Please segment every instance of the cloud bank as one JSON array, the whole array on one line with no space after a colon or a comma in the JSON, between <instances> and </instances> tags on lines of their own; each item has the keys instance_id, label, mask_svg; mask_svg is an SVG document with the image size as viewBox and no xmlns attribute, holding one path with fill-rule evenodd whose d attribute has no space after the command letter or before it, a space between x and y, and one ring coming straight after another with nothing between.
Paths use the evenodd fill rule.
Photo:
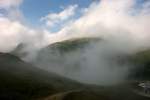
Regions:
<instances>
[{"instance_id":1,"label":"cloud bank","mask_svg":"<svg viewBox=\"0 0 150 100\"><path fill-rule=\"evenodd\" d=\"M44 21L46 27L47 26L47 24L50 29L47 29L47 27L44 29L41 28L37 30L23 23L20 17L21 16L23 16L19 9L20 4L21 6L22 0L1 0L0 5L1 9L5 9L8 14L7 13L8 17L2 13L0 15L4 15L0 17L1 34L2 35L1 44L8 43L4 41L4 40L8 39L9 35L6 35L6 33L12 34L16 35L14 39L13 38L10 40L14 40L14 44L19 44L19 42L17 43L18 37L24 37L24 34L32 33L34 30L34 34L38 36L39 33L43 34L48 38L44 39L45 44L50 44L54 42L60 41L74 37L97 36L104 38L114 38L116 39L123 38L135 45L134 47L139 46L148 46L150 29L149 31L150 22L149 17L150 19L150 12L149 14L150 8L150 2L146 1L140 4L140 8L136 7L136 0L104 0L93 2L87 9L86 7L84 12L83 9L79 9L77 5L71 5L65 8L61 12L55 13L51 13L42 17L40 20ZM83 11L79 18L73 20L69 18L76 16L76 12L77 8L82 11ZM63 26L56 32L51 32L51 29L53 26L53 24L56 28L59 24ZM15 24L13 23L17 23L18 27L14 26ZM16 30L16 32L10 31L10 29L12 30ZM15 46L10 46L12 50ZM25 32L24 32L25 29L27 31ZM9 8L13 7L13 9ZM21 30L23 30L23 31L22 33ZM8 26L8 31L7 29ZM32 35L31 36L33 39ZM3 51L5 50L0 50ZM6 50L9 51L11 50Z\"/></svg>"},{"instance_id":2,"label":"cloud bank","mask_svg":"<svg viewBox=\"0 0 150 100\"><path fill-rule=\"evenodd\" d=\"M149 37L150 29L149 31L150 22L149 17L150 19L150 13L146 13L150 11L149 2L150 1L145 2L142 4L139 5L143 6L138 10L137 11L138 7L136 9L136 0L102 0L98 3L93 3L87 10L80 18L73 22L68 24L61 29L57 34L64 34L67 36L85 36L89 35L91 36L98 35L104 37L118 36L121 35L125 37L123 38L127 38L129 37L136 42L134 43L137 44L141 44L145 45L145 41L149 41Z\"/></svg>"},{"instance_id":3,"label":"cloud bank","mask_svg":"<svg viewBox=\"0 0 150 100\"><path fill-rule=\"evenodd\" d=\"M19 8L23 0L0 0L0 9L3 9L4 13L6 11L5 15L3 12L0 15L0 52L10 52L16 48L20 44L25 44L26 46L23 52L28 52L33 58L35 52L47 45L60 41L72 38L81 37L99 37L108 42L103 44L100 43L92 45L92 48L87 47L84 53L81 54L76 52L66 55L65 58L67 65L69 65L79 60L83 61L81 65L83 69L75 73L71 71L66 70L64 71L64 67L58 71L54 69L57 73L64 75L69 76L72 78L82 81L90 83L109 83L116 80L124 79L128 72L128 67L120 68L117 64L113 64L113 69L109 66L113 63L104 57L109 58L113 56L117 56L118 54L127 53L137 50L149 47L150 37L150 28L149 30L150 22L150 1L146 0L140 4L135 0L101 0L94 2L87 8L83 9L79 9L77 5L71 5L63 9L61 12L48 14L39 19L45 23L44 28L35 29L22 22L23 15ZM53 27L58 27L59 25L63 25L56 32L52 32ZM77 18L74 17L79 15L76 12L77 9L81 10L82 14ZM70 54L74 58L70 59ZM88 60L82 60L83 57ZM70 74L66 75L66 71ZM53 69L47 68L51 71ZM42 67L47 70L44 66Z\"/></svg>"},{"instance_id":4,"label":"cloud bank","mask_svg":"<svg viewBox=\"0 0 150 100\"><path fill-rule=\"evenodd\" d=\"M70 78L72 78L82 82L97 84L110 84L125 80L129 74L131 66L127 64L121 65L116 62L113 62L113 58L135 52L141 49L149 48L150 36L150 28L149 30L150 22L150 12L149 14L150 8L149 1L146 1L140 4L135 0L103 0L96 2L94 2L87 8L85 10L79 18L63 25L65 26L58 31L53 33L55 38L53 39L59 41L72 38L81 37L99 37L103 39L108 42L101 42L88 47L83 51L78 51L72 52L65 55L64 59L60 65L57 63L55 67L48 67L55 65L51 65L50 60L42 64L45 68ZM59 55L55 55L46 53L44 56L48 58L45 59L53 59L53 57L59 61L61 57ZM78 63L76 67L76 63Z\"/></svg>"}]
</instances>

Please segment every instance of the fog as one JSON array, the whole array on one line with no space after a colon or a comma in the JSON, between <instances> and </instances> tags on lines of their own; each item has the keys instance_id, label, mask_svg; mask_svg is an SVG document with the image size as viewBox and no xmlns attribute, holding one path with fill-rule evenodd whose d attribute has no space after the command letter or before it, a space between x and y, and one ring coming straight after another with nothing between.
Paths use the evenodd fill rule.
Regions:
<instances>
[{"instance_id":1,"label":"fog","mask_svg":"<svg viewBox=\"0 0 150 100\"><path fill-rule=\"evenodd\" d=\"M137 11L136 6L136 0L101 0L101 2L94 3L88 8L86 10L80 18L68 24L61 29L61 30L56 33L64 36L62 37L69 38L78 38L87 36L90 37L95 37L100 38L103 40L96 43L92 43L83 49L80 49L76 51L69 52L62 56L58 53L54 54L50 54L47 50L40 58L44 59L36 65L49 70L70 78L75 79L81 82L89 83L94 84L108 85L124 81L127 79L129 74L132 73L131 70L134 66L127 63L121 64L114 60L121 59L118 56L124 57L126 55L130 55L138 51L149 47L149 33L150 31L148 27L150 24L149 16L148 10L149 12L149 2L147 1L140 5L143 7Z\"/></svg>"},{"instance_id":2,"label":"fog","mask_svg":"<svg viewBox=\"0 0 150 100\"><path fill-rule=\"evenodd\" d=\"M28 62L32 63L41 68L46 70L55 72L58 74L77 80L81 82L93 84L102 84L100 85L108 84L112 84L124 81L128 78L128 76L131 72L132 65L127 64L129 63L121 64L114 60L119 56L131 54L143 49L149 48L150 37L149 33L150 33L149 25L150 27L150 12L150 2L147 0L139 4L137 0L101 0L95 1L87 8L78 8L78 5L67 7L59 13L52 13L45 15L40 19L44 19L44 24L39 28L32 28L25 22L24 17L19 8L21 4L22 0L18 3L15 4L13 1L8 4L3 0L0 3L1 7L7 11L7 16L2 14L0 17L0 52L13 52L24 60ZM74 38L80 38L83 37L94 37L102 39L101 41L95 43L91 43L82 49L74 50L70 52L65 53L63 56L58 53L52 53L48 50L46 50L41 53L40 51L49 45L61 41ZM60 29L55 32L47 29L55 27L55 24L61 24ZM75 19L71 19L72 16L76 16L76 10L81 10L79 18ZM17 46L23 43L23 49L16 50ZM49 27L47 23L51 23Z\"/></svg>"},{"instance_id":3,"label":"fog","mask_svg":"<svg viewBox=\"0 0 150 100\"><path fill-rule=\"evenodd\" d=\"M132 54L135 49L136 48L131 48L134 46L129 45L129 39L118 39L118 37L114 37L103 39L105 38L101 39L99 36L100 40L93 43L90 39L88 45L83 46L82 44L83 48L80 48L66 52L63 53L59 52L59 48L55 49L50 44L48 48L43 48L38 54L37 58L33 61L35 65L39 67L56 73L69 78L85 83L93 84L106 85L110 85L115 84L126 81L129 77L128 77L132 72L130 71L134 66L130 64L124 60L126 56ZM95 38L90 38L93 39Z\"/></svg>"}]
</instances>

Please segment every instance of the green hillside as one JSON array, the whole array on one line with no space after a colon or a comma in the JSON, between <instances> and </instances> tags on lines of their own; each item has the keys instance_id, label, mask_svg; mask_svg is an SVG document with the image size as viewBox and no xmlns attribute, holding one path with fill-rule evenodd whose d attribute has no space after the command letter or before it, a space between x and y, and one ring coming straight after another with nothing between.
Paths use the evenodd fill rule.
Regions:
<instances>
[{"instance_id":1,"label":"green hillside","mask_svg":"<svg viewBox=\"0 0 150 100\"><path fill-rule=\"evenodd\" d=\"M93 43L96 43L100 41L102 39L98 38L72 38L74 39L66 40L61 42L57 42L53 44L48 46L47 48L48 50L48 48L51 49L64 53L65 52L69 52L75 50L81 49Z\"/></svg>"},{"instance_id":2,"label":"green hillside","mask_svg":"<svg viewBox=\"0 0 150 100\"><path fill-rule=\"evenodd\" d=\"M63 65L64 59L65 59L65 55L69 54L70 52L73 53L80 55L80 54L84 48L85 47L86 47L93 43L94 44L98 42L104 41L102 39L98 38L77 38L75 39L67 40L60 42L55 43L50 45L45 48L44 48L39 52L39 56L37 57L37 61L40 62L40 61L44 62L55 63L62 65ZM136 53L129 55L127 54L126 56L125 54L119 55L113 58L116 58L111 60L113 60L121 65L124 64L130 64L134 66L133 71L129 77L144 79L150 79L150 50L146 50L142 51L139 51ZM73 66L80 68L78 62L80 61L76 61L76 62Z\"/></svg>"},{"instance_id":3,"label":"green hillside","mask_svg":"<svg viewBox=\"0 0 150 100\"><path fill-rule=\"evenodd\" d=\"M81 84L66 78L64 78L60 76L53 73L50 73L42 70L29 64L24 62L17 57L14 56L9 54L0 53L0 100L30 100L31 98L35 98L44 96L67 90L74 89L78 88L82 86Z\"/></svg>"},{"instance_id":4,"label":"green hillside","mask_svg":"<svg viewBox=\"0 0 150 100\"><path fill-rule=\"evenodd\" d=\"M127 83L113 86L103 87L96 85L91 85L81 84L72 80L62 77L53 73L51 73L42 70L33 66L32 65L21 60L19 58L9 54L0 53L0 100L149 100L149 98L141 96L137 94L132 91L129 84Z\"/></svg>"},{"instance_id":5,"label":"green hillside","mask_svg":"<svg viewBox=\"0 0 150 100\"><path fill-rule=\"evenodd\" d=\"M73 71L76 72L80 70L81 66L80 68L81 59L85 60L84 59L84 57L82 58L80 58L80 56L84 51L84 49L92 45L89 44L94 44L101 41L101 39L99 38L74 38L74 39L62 41L63 42L57 42L53 44L49 45L46 47L40 50L34 62L33 63L38 66L40 67L44 67L49 69L55 72L62 68L63 72L68 74L68 71L70 74L72 70ZM69 58L69 57L73 58L73 60ZM68 61L68 60L72 60L73 61Z\"/></svg>"}]
</instances>

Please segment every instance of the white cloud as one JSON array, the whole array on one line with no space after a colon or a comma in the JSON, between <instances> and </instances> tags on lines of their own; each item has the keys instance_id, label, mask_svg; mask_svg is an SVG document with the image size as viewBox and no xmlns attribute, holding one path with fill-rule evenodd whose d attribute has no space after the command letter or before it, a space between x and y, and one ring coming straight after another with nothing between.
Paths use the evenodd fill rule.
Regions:
<instances>
[{"instance_id":1,"label":"white cloud","mask_svg":"<svg viewBox=\"0 0 150 100\"><path fill-rule=\"evenodd\" d=\"M83 12L83 16L74 21L70 22L70 17L75 16L77 7L79 6L75 5L71 5L67 7L62 11L58 13L51 13L46 16L41 18L41 20L46 22L45 23L50 27L51 27L56 24L62 24L64 20L65 21L66 21L63 28L59 31L56 33L50 34L50 32L49 31L37 30L29 28L28 27L28 26L21 23L17 16L20 16L20 13L18 7L21 4L22 0L1 0L0 2L0 6L6 7L8 8L11 6L16 6L16 9L14 10L9 11L9 17L7 18L0 17L0 35L1 39L0 42L0 46L5 46L1 44L7 44L12 45L5 48L13 48L16 44L20 43L17 41L25 38L24 37L28 36L28 38L33 36L33 35L26 35L35 33L34 34L34 38L37 34L42 33L44 34L44 39L45 37L47 38L42 40L44 44L51 43L74 37L91 36L111 37L112 36L122 36L125 38L129 38L134 41L136 41L136 45L140 43L145 44L149 40L150 34L149 36L150 29L149 31L150 22L149 17L150 19L150 14L148 13L149 9L149 2L143 4L143 9L135 15L131 15L129 14L136 10L134 10L133 6L135 2L135 0L102 0L98 2L92 4ZM14 41L9 44L6 40L8 40L12 41ZM37 42L39 40L35 38ZM71 23L67 24L65 24L69 22ZM4 51L6 50L2 50L0 51Z\"/></svg>"},{"instance_id":2,"label":"white cloud","mask_svg":"<svg viewBox=\"0 0 150 100\"><path fill-rule=\"evenodd\" d=\"M149 17L150 19L150 13L144 13L150 11L150 8L146 6L148 6L150 2L149 1L144 3L143 6L139 12L136 12L136 8L134 8L136 0L101 0L98 4L97 2L92 4L91 5L83 15L83 16L78 19L70 24L67 25L58 32L56 33L64 36L66 36L66 38L73 37L78 36L76 37L87 36L96 36L98 35L102 37L119 36L124 36L124 38L126 38L130 37L132 42L135 41L136 44L145 45L145 43L149 41L150 34L149 25L150 27L150 22ZM131 14L133 13L137 13L135 15Z\"/></svg>"},{"instance_id":3,"label":"white cloud","mask_svg":"<svg viewBox=\"0 0 150 100\"><path fill-rule=\"evenodd\" d=\"M150 38L150 28L149 30L150 22L150 10L149 6L150 2L144 3L142 8L138 13L134 8L135 0L101 0L98 2L91 4L89 8L85 9L82 16L74 21L72 21L71 17L76 15L76 10L78 6L76 5L72 5L66 8L62 11L58 13L51 13L46 16L40 19L45 22L48 27L52 27L56 24L62 24L63 22L64 27L57 32L52 34L51 35L49 31L40 29L35 29L31 28L27 25L23 24L17 17L21 15L20 13L19 6L23 0L0 0L0 6L8 11L8 17L0 16L0 52L9 52L13 50L19 43L27 44L27 48L25 48L25 51L32 51L32 54L36 49L40 49L42 47L51 43L74 37L91 36L99 36L103 38L108 39L107 45L96 45L93 52L90 48L86 53L82 53L86 55L89 62L82 64L85 65L82 74L77 74L80 76L75 78L77 79L91 80L97 81L100 77L104 76L109 79L111 75L113 80L114 77L118 78L120 72L123 73L120 69L110 74L111 69L107 70L108 65L110 67L107 62L103 61L104 57L107 56L111 56L111 53L116 53L124 51L128 51L132 48L138 46L149 46ZM102 60L100 63L97 53L104 56L101 56ZM80 55L76 55L77 60ZM69 61L72 60L69 55ZM136 14L132 15L133 12L136 12ZM89 68L86 70L85 66ZM98 65L95 64L98 62ZM101 73L98 71L101 70ZM91 72L89 75L89 71ZM71 23L70 21L71 18ZM102 66L105 65L107 66ZM106 80L109 81L111 80Z\"/></svg>"},{"instance_id":4,"label":"white cloud","mask_svg":"<svg viewBox=\"0 0 150 100\"><path fill-rule=\"evenodd\" d=\"M0 7L8 8L11 7L15 6L15 7L20 5L22 2L22 0L0 0Z\"/></svg>"},{"instance_id":5,"label":"white cloud","mask_svg":"<svg viewBox=\"0 0 150 100\"><path fill-rule=\"evenodd\" d=\"M3 16L9 17L9 19L14 20L20 20L20 21L24 18L22 13L19 8L21 4L23 1L24 0L0 0L0 9L1 9L5 12L0 12L0 15Z\"/></svg>"},{"instance_id":6,"label":"white cloud","mask_svg":"<svg viewBox=\"0 0 150 100\"><path fill-rule=\"evenodd\" d=\"M51 13L46 16L41 18L41 21L45 21L46 25L50 27L51 27L58 23L62 23L63 21L67 20L74 15L76 10L78 6L76 5L71 5L67 7L62 11L58 13Z\"/></svg>"},{"instance_id":7,"label":"white cloud","mask_svg":"<svg viewBox=\"0 0 150 100\"><path fill-rule=\"evenodd\" d=\"M45 69L49 69L51 71L55 71L55 72L68 77L71 78L75 79L82 82L88 82L94 84L106 84L122 80L122 79L126 78L130 69L128 69L129 65L120 65L113 62L113 58L120 56L127 53L132 53L130 52L134 50L145 49L143 46L148 47L146 46L150 47L149 43L150 41L150 28L149 30L150 22L150 13L146 13L150 10L148 6L149 5L149 1L144 3L142 8L138 11L135 7L135 0L101 0L98 4L98 2L94 3L88 8L83 12L83 16L73 22L66 25L58 32L55 33L50 36L50 41L54 40L59 41L75 37L96 36L100 37L107 41L101 41L97 44L93 44L92 47L87 48L84 52L73 52L65 54L67 55L64 62L63 60L64 66L61 62L61 68L56 65L56 67L49 67L51 63L50 64L48 59L48 63ZM78 66L72 67L71 66L72 62L74 64L79 61L81 61L79 71L76 67ZM51 57L46 53L44 57ZM85 57L84 61L81 57ZM42 68L45 65L43 64ZM77 71L73 70L76 69ZM66 65L64 64L67 63Z\"/></svg>"},{"instance_id":8,"label":"white cloud","mask_svg":"<svg viewBox=\"0 0 150 100\"><path fill-rule=\"evenodd\" d=\"M26 44L26 47L24 51L25 52L35 51L35 50L39 49L48 43L49 42L45 42L49 39L45 39L49 37L48 34L50 34L46 32L42 29L37 29L31 28L31 27L27 25L22 22L22 18L23 16L19 8L19 7L22 2L22 0L0 0L0 6L5 13L1 12L0 21L0 52L9 52L13 50L17 46L20 44ZM6 12L6 16L5 14Z\"/></svg>"},{"instance_id":9,"label":"white cloud","mask_svg":"<svg viewBox=\"0 0 150 100\"><path fill-rule=\"evenodd\" d=\"M27 45L26 50L28 49L28 51L33 50L39 49L43 46L46 45L48 39L45 38L48 38L48 33L45 32L41 30L35 29L30 28L16 20L15 21L13 20L7 19L9 18L0 17L0 52L9 52L11 51L15 48L20 44L25 44Z\"/></svg>"},{"instance_id":10,"label":"white cloud","mask_svg":"<svg viewBox=\"0 0 150 100\"><path fill-rule=\"evenodd\" d=\"M21 31L25 30L25 28L17 22L12 22L5 18L0 18L0 51L3 52L7 52L11 50L16 46L18 42L16 41L19 41L19 37L18 36L20 32Z\"/></svg>"}]
</instances>

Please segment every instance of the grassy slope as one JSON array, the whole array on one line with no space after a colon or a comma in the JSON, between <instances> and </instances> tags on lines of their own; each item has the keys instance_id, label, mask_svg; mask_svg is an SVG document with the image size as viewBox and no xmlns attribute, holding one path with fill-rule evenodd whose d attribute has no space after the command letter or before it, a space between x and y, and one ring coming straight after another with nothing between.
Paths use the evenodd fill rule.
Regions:
<instances>
[{"instance_id":1,"label":"grassy slope","mask_svg":"<svg viewBox=\"0 0 150 100\"><path fill-rule=\"evenodd\" d=\"M135 77L137 77L143 79L148 79L149 81L150 77L150 50L146 50L138 52L136 54L132 55L131 59L132 63L136 64L135 65L138 69L136 73L135 72Z\"/></svg>"},{"instance_id":2,"label":"grassy slope","mask_svg":"<svg viewBox=\"0 0 150 100\"><path fill-rule=\"evenodd\" d=\"M62 53L71 51L84 48L86 46L90 44L91 43L95 43L101 40L100 38L74 38L74 39L62 41L63 42L57 42L53 44L48 46L47 48L55 50L59 50L59 52L63 52Z\"/></svg>"},{"instance_id":3,"label":"grassy slope","mask_svg":"<svg viewBox=\"0 0 150 100\"><path fill-rule=\"evenodd\" d=\"M24 62L18 58L9 54L4 54L0 53L0 100L28 100L33 97L38 97L64 91L66 90L75 89L81 87L82 85L74 81L70 80L66 78L61 77L53 73L49 73L35 67L30 64Z\"/></svg>"}]
</instances>

